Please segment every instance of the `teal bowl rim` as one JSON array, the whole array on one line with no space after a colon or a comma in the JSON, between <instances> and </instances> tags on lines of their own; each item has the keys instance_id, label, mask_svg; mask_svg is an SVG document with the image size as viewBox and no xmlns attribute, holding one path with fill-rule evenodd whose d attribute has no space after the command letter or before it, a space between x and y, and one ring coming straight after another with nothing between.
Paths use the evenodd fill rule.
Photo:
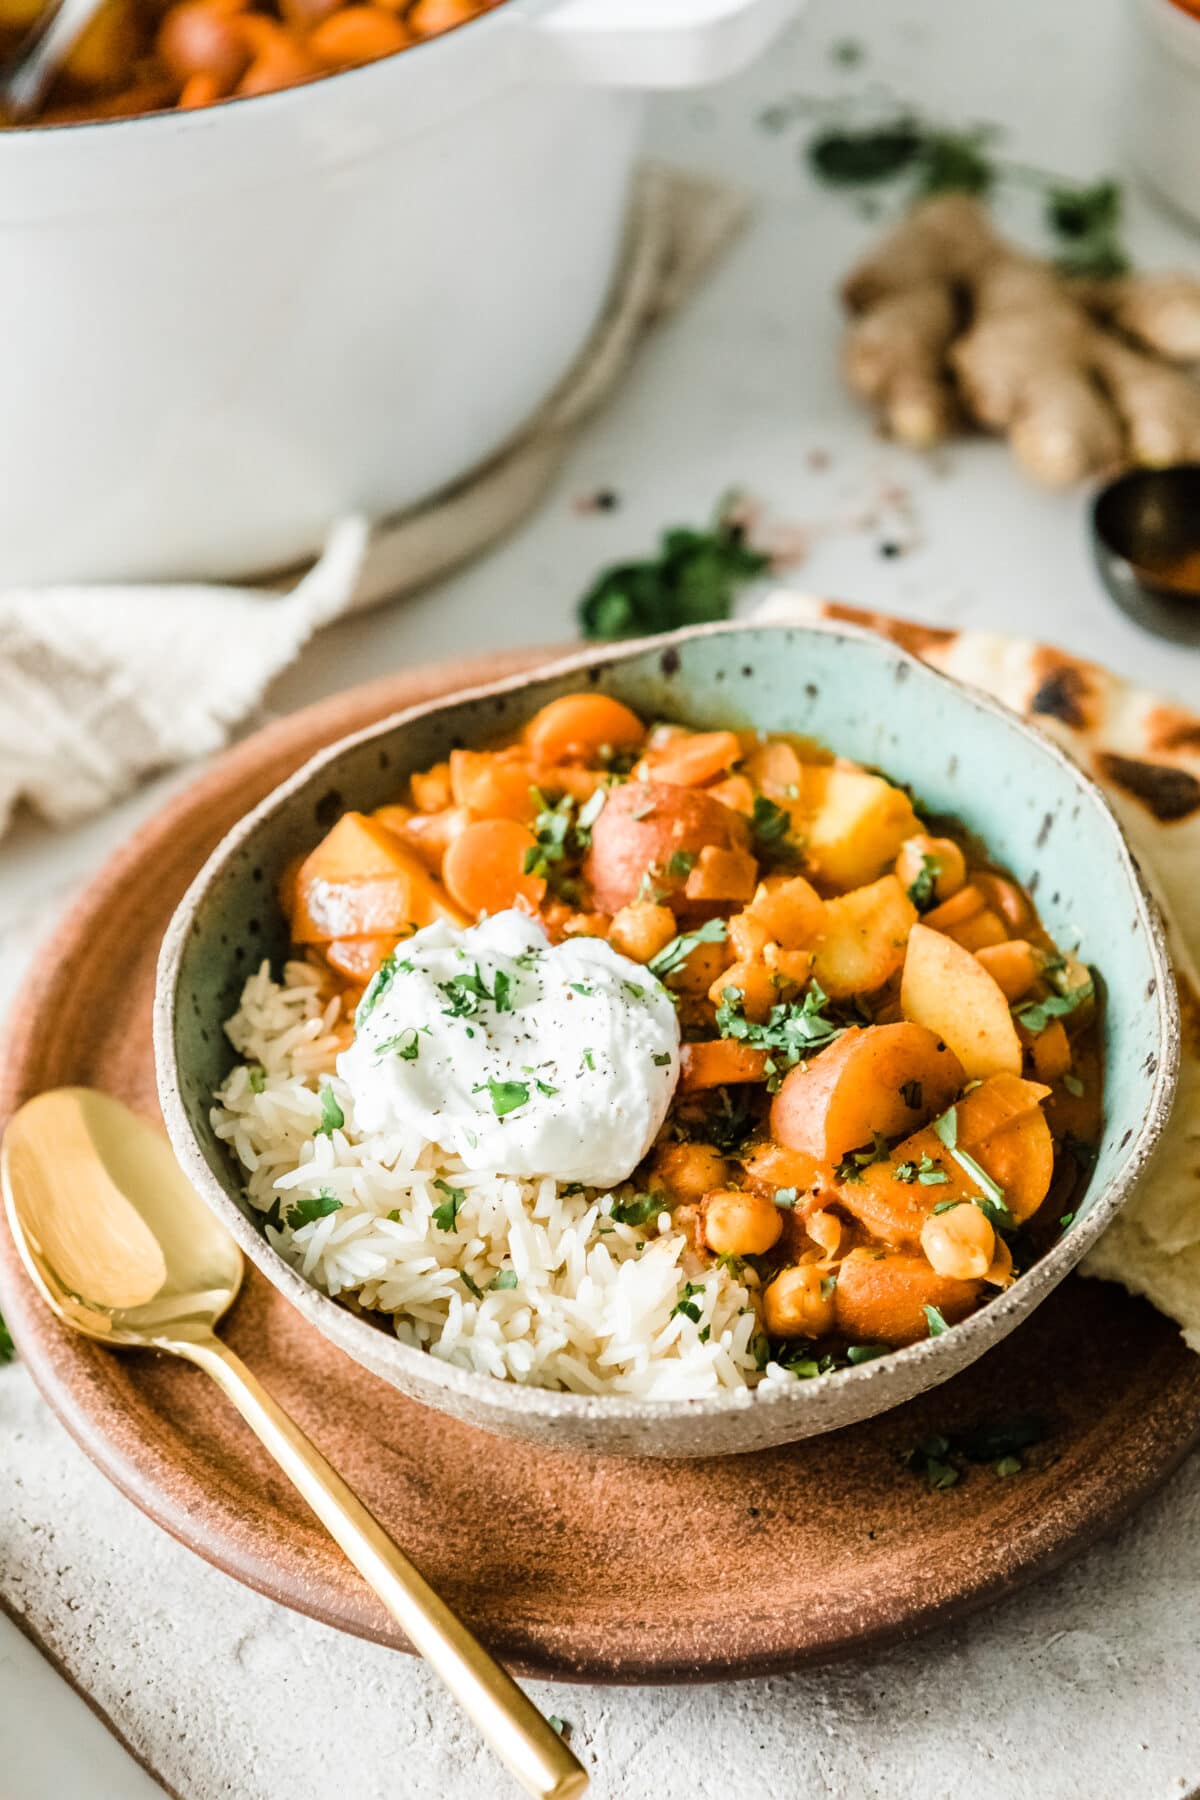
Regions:
<instances>
[{"instance_id":1,"label":"teal bowl rim","mask_svg":"<svg viewBox=\"0 0 1200 1800\"><path fill-rule=\"evenodd\" d=\"M272 1284L340 1348L376 1372L384 1349L405 1377L395 1384L453 1412L456 1395L504 1431L506 1415L553 1426L555 1421L638 1426L673 1420L700 1420L778 1407L832 1414L817 1432L884 1411L952 1377L1005 1337L1081 1260L1116 1215L1145 1169L1169 1118L1179 1073L1181 1032L1178 999L1162 915L1113 811L1099 784L1047 736L983 690L945 674L871 630L838 622L792 623L743 621L702 626L573 652L526 671L408 707L329 744L273 789L226 834L187 889L162 938L153 1011L153 1039L160 1105L175 1152L206 1202L220 1214L244 1251ZM269 1244L213 1170L192 1131L180 1094L175 1051L174 1026L183 951L196 912L216 876L270 815L304 789L347 750L388 735L410 722L476 700L512 693L567 673L611 666L703 637L758 638L773 631L836 638L848 647L910 665L916 679L951 687L971 709L988 714L1061 770L1098 814L1111 839L1114 858L1137 909L1154 967L1157 1055L1146 1112L1114 1171L1080 1220L1006 1290L947 1332L804 1383L770 1383L693 1398L646 1400L618 1394L583 1395L512 1382L458 1367L404 1343L306 1281ZM806 1435L798 1418L796 1430L780 1429L770 1442Z\"/></svg>"}]
</instances>

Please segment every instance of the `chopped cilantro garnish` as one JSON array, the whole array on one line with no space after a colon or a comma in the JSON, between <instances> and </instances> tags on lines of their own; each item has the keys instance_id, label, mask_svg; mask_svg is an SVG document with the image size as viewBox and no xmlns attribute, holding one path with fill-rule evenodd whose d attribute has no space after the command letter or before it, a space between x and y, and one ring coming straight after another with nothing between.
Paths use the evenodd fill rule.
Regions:
<instances>
[{"instance_id":1,"label":"chopped cilantro garnish","mask_svg":"<svg viewBox=\"0 0 1200 1800\"><path fill-rule=\"evenodd\" d=\"M933 1209L933 1215L938 1216L942 1215L958 1207L968 1203L960 1199L953 1199L940 1202L935 1205Z\"/></svg>"},{"instance_id":2,"label":"chopped cilantro garnish","mask_svg":"<svg viewBox=\"0 0 1200 1800\"><path fill-rule=\"evenodd\" d=\"M630 1200L614 1202L611 1216L616 1223L639 1227L644 1225L668 1208L663 1195L651 1192L636 1194Z\"/></svg>"},{"instance_id":3,"label":"chopped cilantro garnish","mask_svg":"<svg viewBox=\"0 0 1200 1800\"><path fill-rule=\"evenodd\" d=\"M460 1270L460 1275L464 1285L475 1299L481 1300L484 1293L466 1270Z\"/></svg>"},{"instance_id":4,"label":"chopped cilantro garnish","mask_svg":"<svg viewBox=\"0 0 1200 1800\"><path fill-rule=\"evenodd\" d=\"M780 1085L779 1070L791 1068L817 1050L842 1035L843 1027L835 1024L824 1015L827 997L816 982L812 982L802 1002L779 1003L773 1006L764 1024L747 1020L742 1011L742 994L735 986L725 989L715 1016L720 1036L743 1042L750 1046L770 1051L776 1069L769 1072L769 1086L776 1088Z\"/></svg>"},{"instance_id":5,"label":"chopped cilantro garnish","mask_svg":"<svg viewBox=\"0 0 1200 1800\"><path fill-rule=\"evenodd\" d=\"M962 1169L979 1188L986 1200L1002 1213L1007 1213L1003 1189L982 1167L976 1159L957 1145L957 1106L952 1106L933 1122L932 1128Z\"/></svg>"},{"instance_id":6,"label":"chopped cilantro garnish","mask_svg":"<svg viewBox=\"0 0 1200 1800\"><path fill-rule=\"evenodd\" d=\"M516 1288L518 1284L518 1278L515 1270L511 1269L500 1270L488 1285L488 1291L508 1291Z\"/></svg>"},{"instance_id":7,"label":"chopped cilantro garnish","mask_svg":"<svg viewBox=\"0 0 1200 1800\"><path fill-rule=\"evenodd\" d=\"M1009 1455L998 1459L994 1465L997 1476L1001 1478L1006 1478L1020 1472L1023 1468L1023 1464L1019 1456Z\"/></svg>"},{"instance_id":8,"label":"chopped cilantro garnish","mask_svg":"<svg viewBox=\"0 0 1200 1800\"><path fill-rule=\"evenodd\" d=\"M266 1083L266 1071L260 1064L252 1063L247 1066L248 1081L252 1092L259 1095L264 1091Z\"/></svg>"},{"instance_id":9,"label":"chopped cilantro garnish","mask_svg":"<svg viewBox=\"0 0 1200 1800\"><path fill-rule=\"evenodd\" d=\"M700 1323L701 1311L693 1296L704 1294L704 1285L688 1282L684 1287L680 1298L673 1308L670 1316L683 1315L696 1324Z\"/></svg>"},{"instance_id":10,"label":"chopped cilantro garnish","mask_svg":"<svg viewBox=\"0 0 1200 1800\"><path fill-rule=\"evenodd\" d=\"M676 850L670 857L666 866L666 874L672 878L685 878L692 870L696 861L696 855L690 851Z\"/></svg>"},{"instance_id":11,"label":"chopped cilantro garnish","mask_svg":"<svg viewBox=\"0 0 1200 1800\"><path fill-rule=\"evenodd\" d=\"M644 998L646 989L642 986L623 979L622 985L628 995L635 1000L640 1000Z\"/></svg>"},{"instance_id":12,"label":"chopped cilantro garnish","mask_svg":"<svg viewBox=\"0 0 1200 1800\"><path fill-rule=\"evenodd\" d=\"M590 997L594 994L594 989L591 985L579 982L572 982L568 984L572 991L584 997Z\"/></svg>"},{"instance_id":13,"label":"chopped cilantro garnish","mask_svg":"<svg viewBox=\"0 0 1200 1800\"><path fill-rule=\"evenodd\" d=\"M921 868L907 890L909 899L919 912L925 912L934 905L936 882L942 871L940 861L935 857L924 853L921 859Z\"/></svg>"},{"instance_id":14,"label":"chopped cilantro garnish","mask_svg":"<svg viewBox=\"0 0 1200 1800\"><path fill-rule=\"evenodd\" d=\"M448 1003L442 1015L452 1017L472 1017L479 1013L481 1001L490 1001L499 1013L514 1010L511 994L512 980L505 970L496 970L492 987L489 991L477 963L472 970L458 974L437 985Z\"/></svg>"},{"instance_id":15,"label":"chopped cilantro garnish","mask_svg":"<svg viewBox=\"0 0 1200 1800\"><path fill-rule=\"evenodd\" d=\"M1061 1216L1059 1220L1060 1229L1064 1231L1074 1222L1076 1215L1073 1210Z\"/></svg>"},{"instance_id":16,"label":"chopped cilantro garnish","mask_svg":"<svg viewBox=\"0 0 1200 1800\"><path fill-rule=\"evenodd\" d=\"M590 1048L585 1048L582 1053L582 1062L584 1067L588 1070L594 1072L595 1068L595 1064L593 1052Z\"/></svg>"},{"instance_id":17,"label":"chopped cilantro garnish","mask_svg":"<svg viewBox=\"0 0 1200 1800\"><path fill-rule=\"evenodd\" d=\"M447 1196L444 1202L433 1210L433 1222L439 1229L445 1232L455 1231L458 1214L466 1199L466 1191L452 1186L439 1177L432 1182L435 1189Z\"/></svg>"},{"instance_id":18,"label":"chopped cilantro garnish","mask_svg":"<svg viewBox=\"0 0 1200 1800\"><path fill-rule=\"evenodd\" d=\"M319 1125L314 1130L313 1136L330 1135L336 1129L341 1129L345 1123L344 1112L328 1084L323 1084L320 1090L320 1100L321 1116Z\"/></svg>"},{"instance_id":19,"label":"chopped cilantro garnish","mask_svg":"<svg viewBox=\"0 0 1200 1800\"><path fill-rule=\"evenodd\" d=\"M856 1344L848 1347L846 1353L848 1361L853 1365L859 1365L889 1353L890 1346L883 1344Z\"/></svg>"},{"instance_id":20,"label":"chopped cilantro garnish","mask_svg":"<svg viewBox=\"0 0 1200 1800\"><path fill-rule=\"evenodd\" d=\"M1014 1016L1030 1035L1037 1036L1054 1019L1068 1016L1093 997L1095 989L1094 980L1090 979L1086 982L1062 992L1052 994L1039 1001L1028 1002L1014 1009Z\"/></svg>"},{"instance_id":21,"label":"chopped cilantro garnish","mask_svg":"<svg viewBox=\"0 0 1200 1800\"><path fill-rule=\"evenodd\" d=\"M665 1052L652 1055L652 1064L657 1067L664 1067L669 1065L672 1059L670 1053Z\"/></svg>"},{"instance_id":22,"label":"chopped cilantro garnish","mask_svg":"<svg viewBox=\"0 0 1200 1800\"><path fill-rule=\"evenodd\" d=\"M946 1333L950 1328L939 1308L930 1304L925 1304L923 1309L927 1323L929 1337L934 1338Z\"/></svg>"},{"instance_id":23,"label":"chopped cilantro garnish","mask_svg":"<svg viewBox=\"0 0 1200 1800\"><path fill-rule=\"evenodd\" d=\"M498 1081L491 1078L486 1084L490 1095L495 1116L501 1118L527 1104L530 1097L528 1085L522 1082L512 1081Z\"/></svg>"},{"instance_id":24,"label":"chopped cilantro garnish","mask_svg":"<svg viewBox=\"0 0 1200 1800\"><path fill-rule=\"evenodd\" d=\"M727 926L723 919L715 918L706 922L693 932L681 934L672 939L650 960L648 967L651 973L661 980L683 964L693 949L702 944L724 942L727 937Z\"/></svg>"},{"instance_id":25,"label":"chopped cilantro garnish","mask_svg":"<svg viewBox=\"0 0 1200 1800\"><path fill-rule=\"evenodd\" d=\"M934 1434L921 1441L918 1445L902 1453L901 1462L916 1475L923 1476L930 1488L936 1491L948 1489L960 1480L960 1470L948 1460L951 1449L950 1440L943 1435Z\"/></svg>"},{"instance_id":26,"label":"chopped cilantro garnish","mask_svg":"<svg viewBox=\"0 0 1200 1800\"><path fill-rule=\"evenodd\" d=\"M418 1033L415 1027L410 1026L395 1036L382 1042L376 1046L376 1058L381 1059L388 1054L395 1052L402 1060L416 1060L419 1055L420 1046Z\"/></svg>"},{"instance_id":27,"label":"chopped cilantro garnish","mask_svg":"<svg viewBox=\"0 0 1200 1800\"><path fill-rule=\"evenodd\" d=\"M394 950L383 957L378 970L366 990L356 1010L356 1024L361 1027L393 980L398 968L397 954Z\"/></svg>"},{"instance_id":28,"label":"chopped cilantro garnish","mask_svg":"<svg viewBox=\"0 0 1200 1800\"><path fill-rule=\"evenodd\" d=\"M1082 1097L1085 1091L1084 1082L1070 1071L1062 1076L1062 1084L1066 1091L1077 1098Z\"/></svg>"},{"instance_id":29,"label":"chopped cilantro garnish","mask_svg":"<svg viewBox=\"0 0 1200 1800\"><path fill-rule=\"evenodd\" d=\"M785 1209L793 1209L797 1203L799 1191L796 1187L784 1187L776 1190L774 1196L775 1205Z\"/></svg>"},{"instance_id":30,"label":"chopped cilantro garnish","mask_svg":"<svg viewBox=\"0 0 1200 1800\"><path fill-rule=\"evenodd\" d=\"M791 818L788 812L765 795L759 794L754 796L751 824L757 851L766 859L776 861L794 861L799 854L801 846L791 834Z\"/></svg>"},{"instance_id":31,"label":"chopped cilantro garnish","mask_svg":"<svg viewBox=\"0 0 1200 1800\"><path fill-rule=\"evenodd\" d=\"M296 1230L341 1209L343 1203L327 1190L322 1190L318 1195L311 1197L304 1197L291 1206L286 1215L286 1221L291 1230Z\"/></svg>"},{"instance_id":32,"label":"chopped cilantro garnish","mask_svg":"<svg viewBox=\"0 0 1200 1800\"><path fill-rule=\"evenodd\" d=\"M835 1177L844 1182L856 1182L862 1180L865 1169L876 1162L886 1161L889 1153L886 1141L880 1133L876 1132L872 1146L850 1152L835 1168Z\"/></svg>"}]
</instances>

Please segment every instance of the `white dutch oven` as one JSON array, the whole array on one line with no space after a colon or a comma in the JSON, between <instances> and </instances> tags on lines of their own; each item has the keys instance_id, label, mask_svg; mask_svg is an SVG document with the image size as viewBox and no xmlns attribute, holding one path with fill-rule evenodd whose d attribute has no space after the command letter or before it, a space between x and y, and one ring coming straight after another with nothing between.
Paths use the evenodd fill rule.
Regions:
<instances>
[{"instance_id":1,"label":"white dutch oven","mask_svg":"<svg viewBox=\"0 0 1200 1800\"><path fill-rule=\"evenodd\" d=\"M427 497L486 457L537 408L579 352L603 305L618 257L646 89L707 83L754 58L799 0L510 0L479 20L395 57L303 87L203 111L0 135L0 341L6 346L0 409L0 582L241 574L287 564L315 550L332 518L350 508L382 516Z\"/></svg>"}]
</instances>

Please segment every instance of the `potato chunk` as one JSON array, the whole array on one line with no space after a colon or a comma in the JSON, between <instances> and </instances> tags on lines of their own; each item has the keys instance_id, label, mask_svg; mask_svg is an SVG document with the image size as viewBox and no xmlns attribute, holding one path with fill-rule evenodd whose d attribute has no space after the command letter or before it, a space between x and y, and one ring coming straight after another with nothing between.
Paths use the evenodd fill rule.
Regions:
<instances>
[{"instance_id":1,"label":"potato chunk","mask_svg":"<svg viewBox=\"0 0 1200 1800\"><path fill-rule=\"evenodd\" d=\"M907 795L880 777L858 769L804 765L800 800L792 811L798 835L804 839L806 858L825 887L839 890L858 887L873 881L894 864L904 840L919 833L920 826Z\"/></svg>"},{"instance_id":2,"label":"potato chunk","mask_svg":"<svg viewBox=\"0 0 1200 1800\"><path fill-rule=\"evenodd\" d=\"M1001 1071L1019 1075L1022 1064L1021 1046L1007 998L997 981L971 952L940 932L916 923L909 937L901 987L901 1007L905 1018L935 1032L956 1053L969 1079L981 1078Z\"/></svg>"},{"instance_id":3,"label":"potato chunk","mask_svg":"<svg viewBox=\"0 0 1200 1800\"><path fill-rule=\"evenodd\" d=\"M384 825L358 812L346 813L302 864L296 874L291 925L295 943L321 943L339 939L397 935L411 926L423 926L440 917L460 925L469 921L415 855Z\"/></svg>"},{"instance_id":4,"label":"potato chunk","mask_svg":"<svg viewBox=\"0 0 1200 1800\"><path fill-rule=\"evenodd\" d=\"M919 915L894 875L888 875L866 886L825 902L824 934L816 949L812 976L831 999L839 999L873 991L884 984L903 966L909 934Z\"/></svg>"}]
</instances>

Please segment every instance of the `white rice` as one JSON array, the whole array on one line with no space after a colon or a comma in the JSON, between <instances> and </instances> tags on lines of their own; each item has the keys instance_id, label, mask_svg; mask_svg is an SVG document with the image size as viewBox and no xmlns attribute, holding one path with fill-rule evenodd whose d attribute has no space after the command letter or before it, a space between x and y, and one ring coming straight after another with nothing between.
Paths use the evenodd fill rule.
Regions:
<instances>
[{"instance_id":1,"label":"white rice","mask_svg":"<svg viewBox=\"0 0 1200 1800\"><path fill-rule=\"evenodd\" d=\"M725 1268L702 1267L666 1211L642 1229L612 1220L613 1196L562 1186L551 1179L520 1179L468 1170L410 1134L357 1134L351 1093L333 1071L350 1033L338 999L326 1000L313 967L289 963L280 984L265 963L247 983L226 1032L242 1058L216 1095L213 1126L246 1170L246 1195L253 1208L282 1220L263 1226L270 1244L319 1289L390 1318L397 1337L453 1364L500 1378L582 1393L606 1392L665 1399L750 1387L759 1379L759 1325L748 1288ZM326 1194L341 1202L340 1209L293 1229L285 1220L297 1201ZM433 1185L438 1177L465 1193L452 1231L441 1230L432 1215L447 1197ZM330 1087L344 1113L344 1127L318 1135L322 1085ZM771 1363L769 1379L795 1379ZM700 1316L674 1310L682 1298Z\"/></svg>"}]
</instances>

